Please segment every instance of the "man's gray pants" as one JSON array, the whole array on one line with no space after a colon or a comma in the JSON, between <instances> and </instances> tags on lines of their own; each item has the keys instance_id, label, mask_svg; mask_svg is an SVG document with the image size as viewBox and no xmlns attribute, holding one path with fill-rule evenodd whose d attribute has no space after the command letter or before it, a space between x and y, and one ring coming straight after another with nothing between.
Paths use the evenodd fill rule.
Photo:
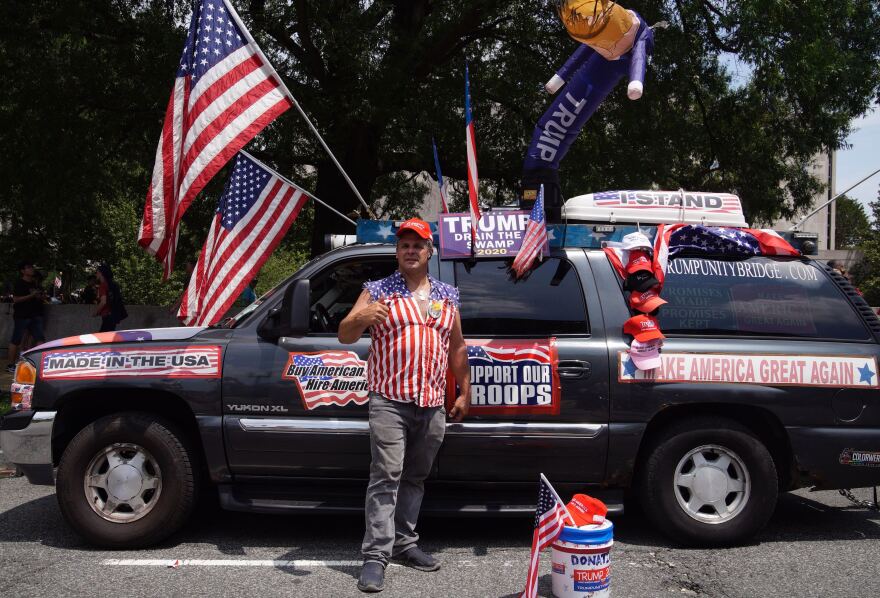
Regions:
<instances>
[{"instance_id":1,"label":"man's gray pants","mask_svg":"<svg viewBox=\"0 0 880 598\"><path fill-rule=\"evenodd\" d=\"M399 555L416 546L418 535L415 530L424 492L424 480L429 474L445 433L445 413L442 407L422 408L410 403L392 401L376 393L370 393L369 414L372 459L365 506L366 530L362 546L363 562L376 561L386 565L390 557Z\"/></svg>"}]
</instances>

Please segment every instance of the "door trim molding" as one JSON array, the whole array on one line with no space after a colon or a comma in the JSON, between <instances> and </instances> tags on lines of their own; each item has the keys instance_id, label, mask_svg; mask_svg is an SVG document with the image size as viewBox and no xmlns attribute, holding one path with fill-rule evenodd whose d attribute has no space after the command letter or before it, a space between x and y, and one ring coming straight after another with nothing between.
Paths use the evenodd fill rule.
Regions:
<instances>
[{"instance_id":1,"label":"door trim molding","mask_svg":"<svg viewBox=\"0 0 880 598\"><path fill-rule=\"evenodd\" d=\"M265 418L250 417L239 419L239 426L246 432L270 432L320 434L369 434L369 421L360 419L308 418Z\"/></svg>"}]
</instances>

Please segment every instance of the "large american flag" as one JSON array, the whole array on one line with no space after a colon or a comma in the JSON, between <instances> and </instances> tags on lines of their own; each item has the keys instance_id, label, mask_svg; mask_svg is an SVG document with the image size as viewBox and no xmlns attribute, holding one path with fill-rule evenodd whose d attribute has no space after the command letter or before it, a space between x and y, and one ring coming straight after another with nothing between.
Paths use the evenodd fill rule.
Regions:
<instances>
[{"instance_id":1,"label":"large american flag","mask_svg":"<svg viewBox=\"0 0 880 598\"><path fill-rule=\"evenodd\" d=\"M465 101L466 123L466 141L467 173L469 197L469 207L471 219L472 241L476 232L481 215L478 201L479 187L475 141L475 131L471 108L469 85L469 71L466 64L465 77Z\"/></svg>"},{"instance_id":2,"label":"large american flag","mask_svg":"<svg viewBox=\"0 0 880 598\"><path fill-rule=\"evenodd\" d=\"M240 152L219 204L209 233L182 299L178 316L186 325L212 325L218 321L266 261L296 218L307 198L303 190L292 184L245 152Z\"/></svg>"},{"instance_id":3,"label":"large american flag","mask_svg":"<svg viewBox=\"0 0 880 598\"><path fill-rule=\"evenodd\" d=\"M292 105L273 67L267 62L228 0L201 0L195 3L188 34L180 61L157 149L153 172L139 233L139 244L161 261L165 278L169 276L173 266L180 220L196 196L213 176L247 143L272 121Z\"/></svg>"},{"instance_id":4,"label":"large american flag","mask_svg":"<svg viewBox=\"0 0 880 598\"><path fill-rule=\"evenodd\" d=\"M512 264L512 268L518 277L522 276L532 265L536 258L542 260L544 251L549 251L549 242L545 223L544 204L544 188L542 183L539 189L538 196L531 212L530 217L523 239L521 247Z\"/></svg>"},{"instance_id":5,"label":"large american flag","mask_svg":"<svg viewBox=\"0 0 880 598\"><path fill-rule=\"evenodd\" d=\"M662 284L664 280L669 258L678 253L686 251L700 253L736 256L775 255L797 256L801 254L777 233L768 229L753 229L680 224L662 225L658 226L654 249L654 276Z\"/></svg>"},{"instance_id":6,"label":"large american flag","mask_svg":"<svg viewBox=\"0 0 880 598\"><path fill-rule=\"evenodd\" d=\"M540 552L552 543L563 529L565 519L570 518L565 507L557 498L548 481L542 474L539 481L539 491L528 573L525 588L521 596L523 598L534 598L537 594L537 587Z\"/></svg>"}]
</instances>

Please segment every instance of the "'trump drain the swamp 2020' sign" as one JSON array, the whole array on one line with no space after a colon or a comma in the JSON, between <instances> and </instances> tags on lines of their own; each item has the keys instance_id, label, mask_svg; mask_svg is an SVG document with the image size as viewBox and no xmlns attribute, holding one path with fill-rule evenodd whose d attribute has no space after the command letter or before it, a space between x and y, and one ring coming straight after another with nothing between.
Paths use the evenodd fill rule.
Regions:
<instances>
[{"instance_id":1,"label":"'trump drain the swamp 2020' sign","mask_svg":"<svg viewBox=\"0 0 880 598\"><path fill-rule=\"evenodd\" d=\"M474 254L478 256L511 257L517 255L520 250L529 219L529 211L490 211L483 214L478 224L475 240ZM469 213L448 213L439 215L438 229L440 240L440 255L442 259L453 259L471 256L471 218ZM544 248L544 254L549 254L549 243ZM553 232L548 231L548 237Z\"/></svg>"},{"instance_id":2,"label":"'trump drain the swamp 2020' sign","mask_svg":"<svg viewBox=\"0 0 880 598\"><path fill-rule=\"evenodd\" d=\"M494 340L470 339L466 340L471 379L471 401L470 412L475 415L488 414L545 414L558 415L560 407L560 384L558 374L558 358L555 338L533 340L517 339ZM459 390L450 371L447 381L447 405L451 406Z\"/></svg>"},{"instance_id":3,"label":"'trump drain the swamp 2020' sign","mask_svg":"<svg viewBox=\"0 0 880 598\"><path fill-rule=\"evenodd\" d=\"M283 379L294 379L302 397L305 408L309 410L322 406L344 406L350 403L361 405L368 401L368 394L366 374L366 364L354 351L328 351L312 353L291 353L282 375Z\"/></svg>"},{"instance_id":4,"label":"'trump drain the swamp 2020' sign","mask_svg":"<svg viewBox=\"0 0 880 598\"><path fill-rule=\"evenodd\" d=\"M741 383L769 386L805 386L847 388L878 388L877 365L874 357L830 355L789 355L661 353L661 367L646 371L638 370L626 352L619 352L619 381L639 383L670 382L696 382Z\"/></svg>"},{"instance_id":5,"label":"'trump drain the swamp 2020' sign","mask_svg":"<svg viewBox=\"0 0 880 598\"><path fill-rule=\"evenodd\" d=\"M215 378L221 376L221 346L188 346L184 347L152 347L73 349L47 352L42 356L40 376L45 379L100 379L116 377Z\"/></svg>"}]
</instances>

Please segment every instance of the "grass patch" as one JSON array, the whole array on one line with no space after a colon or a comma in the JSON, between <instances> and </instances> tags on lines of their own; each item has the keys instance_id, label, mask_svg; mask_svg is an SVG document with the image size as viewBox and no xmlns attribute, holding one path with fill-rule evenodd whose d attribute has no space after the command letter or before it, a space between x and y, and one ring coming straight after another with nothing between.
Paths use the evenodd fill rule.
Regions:
<instances>
[{"instance_id":1,"label":"grass patch","mask_svg":"<svg viewBox=\"0 0 880 598\"><path fill-rule=\"evenodd\" d=\"M7 393L0 393L0 415L2 415L9 411L11 407L11 396Z\"/></svg>"}]
</instances>

